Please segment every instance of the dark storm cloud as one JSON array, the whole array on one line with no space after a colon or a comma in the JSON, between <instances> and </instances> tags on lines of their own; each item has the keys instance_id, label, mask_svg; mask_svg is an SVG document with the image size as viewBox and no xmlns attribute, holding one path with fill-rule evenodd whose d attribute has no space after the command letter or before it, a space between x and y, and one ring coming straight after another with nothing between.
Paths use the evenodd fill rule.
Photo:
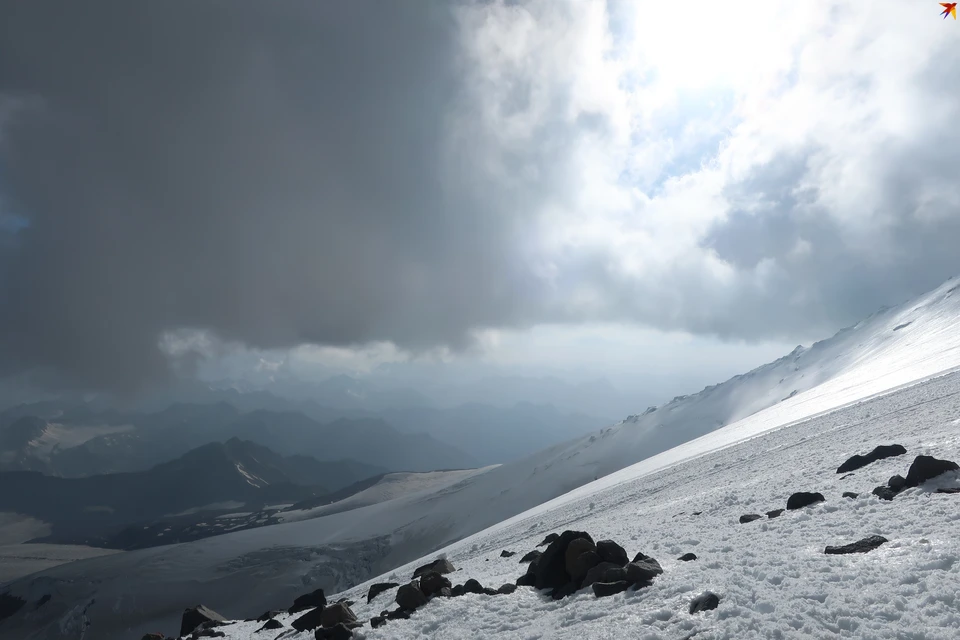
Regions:
<instances>
[{"instance_id":1,"label":"dark storm cloud","mask_svg":"<svg viewBox=\"0 0 960 640\"><path fill-rule=\"evenodd\" d=\"M522 220L505 216L498 200L509 193L448 188L444 176L469 175L472 149L443 149L446 117L459 95L456 30L448 2L233 2L5 3L0 28L0 94L26 100L2 131L2 191L8 204L29 217L31 226L19 233L18 250L6 268L0 346L7 367L49 366L88 386L133 385L167 367L156 345L160 332L179 327L211 328L221 337L264 348L306 343L348 344L383 338L407 347L463 344L470 327L521 321L530 289L517 255Z\"/></svg>"}]
</instances>

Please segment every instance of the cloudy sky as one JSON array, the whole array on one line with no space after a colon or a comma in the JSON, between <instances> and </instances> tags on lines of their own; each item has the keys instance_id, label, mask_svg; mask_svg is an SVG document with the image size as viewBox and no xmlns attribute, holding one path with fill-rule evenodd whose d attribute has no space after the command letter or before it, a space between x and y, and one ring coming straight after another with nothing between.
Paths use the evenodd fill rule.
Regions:
<instances>
[{"instance_id":1,"label":"cloudy sky","mask_svg":"<svg viewBox=\"0 0 960 640\"><path fill-rule=\"evenodd\" d=\"M960 191L956 177L960 148L960 24L939 19L937 2L909 0L700 3L584 0L421 2L38 2L3 2L0 38L0 358L6 374L42 368L64 384L90 389L130 389L167 376L170 352L215 357L235 351L296 354L349 367L418 356L644 377L667 373L681 382L707 383L770 359L960 274Z\"/></svg>"}]
</instances>

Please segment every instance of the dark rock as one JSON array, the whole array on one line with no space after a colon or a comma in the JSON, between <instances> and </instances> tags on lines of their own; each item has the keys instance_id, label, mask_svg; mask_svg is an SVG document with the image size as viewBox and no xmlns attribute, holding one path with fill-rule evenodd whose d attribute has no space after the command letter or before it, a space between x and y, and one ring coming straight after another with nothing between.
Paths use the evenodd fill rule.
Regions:
<instances>
[{"instance_id":1,"label":"dark rock","mask_svg":"<svg viewBox=\"0 0 960 640\"><path fill-rule=\"evenodd\" d=\"M745 524L762 518L762 516L758 514L744 514L739 519L740 524Z\"/></svg>"},{"instance_id":2,"label":"dark rock","mask_svg":"<svg viewBox=\"0 0 960 640\"><path fill-rule=\"evenodd\" d=\"M597 598L613 595L627 590L631 583L625 580L614 582L596 582L591 585Z\"/></svg>"},{"instance_id":3,"label":"dark rock","mask_svg":"<svg viewBox=\"0 0 960 640\"><path fill-rule=\"evenodd\" d=\"M557 539L550 543L537 563L535 587L539 589L557 589L569 583L570 578L565 565L565 557L567 549L572 541L581 538L592 543L592 537L585 532L573 531L564 531Z\"/></svg>"},{"instance_id":4,"label":"dark rock","mask_svg":"<svg viewBox=\"0 0 960 640\"><path fill-rule=\"evenodd\" d=\"M292 627L298 631L303 631L316 629L322 625L323 608L315 608L308 611L290 623Z\"/></svg>"},{"instance_id":5,"label":"dark rock","mask_svg":"<svg viewBox=\"0 0 960 640\"><path fill-rule=\"evenodd\" d=\"M482 594L491 596L495 595L499 595L499 594L498 590L488 587L484 587L482 591Z\"/></svg>"},{"instance_id":6,"label":"dark rock","mask_svg":"<svg viewBox=\"0 0 960 640\"><path fill-rule=\"evenodd\" d=\"M216 630L212 628L207 628L200 630L195 630L190 638L211 638L226 637L225 632Z\"/></svg>"},{"instance_id":7,"label":"dark rock","mask_svg":"<svg viewBox=\"0 0 960 640\"><path fill-rule=\"evenodd\" d=\"M898 492L905 488L906 484L906 479L899 475L893 475L888 481L887 486L894 490Z\"/></svg>"},{"instance_id":8,"label":"dark rock","mask_svg":"<svg viewBox=\"0 0 960 640\"><path fill-rule=\"evenodd\" d=\"M949 488L941 488L937 489L936 493L945 494L956 494L960 493L960 487L953 487Z\"/></svg>"},{"instance_id":9,"label":"dark rock","mask_svg":"<svg viewBox=\"0 0 960 640\"><path fill-rule=\"evenodd\" d=\"M483 586L475 579L469 579L464 583L463 588L464 593L483 594L484 590Z\"/></svg>"},{"instance_id":10,"label":"dark rock","mask_svg":"<svg viewBox=\"0 0 960 640\"><path fill-rule=\"evenodd\" d=\"M536 577L535 573L527 573L522 576L516 580L516 586L535 586L536 582Z\"/></svg>"},{"instance_id":11,"label":"dark rock","mask_svg":"<svg viewBox=\"0 0 960 640\"><path fill-rule=\"evenodd\" d=\"M511 557L517 553L515 552L514 552L506 550L502 550L500 556L502 558L507 558Z\"/></svg>"},{"instance_id":12,"label":"dark rock","mask_svg":"<svg viewBox=\"0 0 960 640\"><path fill-rule=\"evenodd\" d=\"M550 544L559 538L559 534L555 533L551 533L546 536L542 542L537 545L538 547L548 545Z\"/></svg>"},{"instance_id":13,"label":"dark rock","mask_svg":"<svg viewBox=\"0 0 960 640\"><path fill-rule=\"evenodd\" d=\"M445 586L438 591L436 595L440 597L453 597L452 588Z\"/></svg>"},{"instance_id":14,"label":"dark rock","mask_svg":"<svg viewBox=\"0 0 960 640\"><path fill-rule=\"evenodd\" d=\"M881 499L885 500L890 501L899 493L887 486L879 486L873 489L872 494L877 496Z\"/></svg>"},{"instance_id":15,"label":"dark rock","mask_svg":"<svg viewBox=\"0 0 960 640\"><path fill-rule=\"evenodd\" d=\"M541 557L542 553L538 550L534 550L529 552L522 557L519 562L522 563L526 563L531 562L537 560Z\"/></svg>"},{"instance_id":16,"label":"dark rock","mask_svg":"<svg viewBox=\"0 0 960 640\"><path fill-rule=\"evenodd\" d=\"M601 558L597 552L593 551L587 551L582 553L574 560L572 565L568 567L568 574L573 581L582 582L588 571L602 562Z\"/></svg>"},{"instance_id":17,"label":"dark rock","mask_svg":"<svg viewBox=\"0 0 960 640\"><path fill-rule=\"evenodd\" d=\"M581 583L580 588L586 588L597 582L614 582L626 579L626 570L622 567L610 562L603 562L590 569Z\"/></svg>"},{"instance_id":18,"label":"dark rock","mask_svg":"<svg viewBox=\"0 0 960 640\"><path fill-rule=\"evenodd\" d=\"M690 614L694 614L702 611L706 611L716 609L719 605L720 600L718 596L710 591L706 591L693 599L690 605L689 610Z\"/></svg>"},{"instance_id":19,"label":"dark rock","mask_svg":"<svg viewBox=\"0 0 960 640\"><path fill-rule=\"evenodd\" d=\"M873 535L853 543L841 546L826 546L824 554L843 554L866 553L875 549L888 542L887 539L881 536Z\"/></svg>"},{"instance_id":20,"label":"dark rock","mask_svg":"<svg viewBox=\"0 0 960 640\"><path fill-rule=\"evenodd\" d=\"M843 498L847 498L854 499L858 498L859 494L858 493L850 492L844 492L842 495Z\"/></svg>"},{"instance_id":21,"label":"dark rock","mask_svg":"<svg viewBox=\"0 0 960 640\"><path fill-rule=\"evenodd\" d=\"M201 625L208 622L216 622L221 623L226 622L225 618L216 612L202 605L196 607L185 609L182 615L181 623L180 636L186 636L190 634Z\"/></svg>"},{"instance_id":22,"label":"dark rock","mask_svg":"<svg viewBox=\"0 0 960 640\"><path fill-rule=\"evenodd\" d=\"M140 640L166 640L164 634L160 633L146 633Z\"/></svg>"},{"instance_id":23,"label":"dark rock","mask_svg":"<svg viewBox=\"0 0 960 640\"><path fill-rule=\"evenodd\" d=\"M284 610L271 610L265 612L256 618L256 621L260 622L264 622L268 620L272 619L279 614L284 613Z\"/></svg>"},{"instance_id":24,"label":"dark rock","mask_svg":"<svg viewBox=\"0 0 960 640\"><path fill-rule=\"evenodd\" d=\"M937 459L933 457L920 455L916 457L914 461L911 465L906 478L906 487L916 487L933 478L947 472L956 471L960 468L956 462Z\"/></svg>"},{"instance_id":25,"label":"dark rock","mask_svg":"<svg viewBox=\"0 0 960 640\"><path fill-rule=\"evenodd\" d=\"M411 611L399 607L394 610L387 613L385 617L392 620L403 619L409 619L411 616Z\"/></svg>"},{"instance_id":26,"label":"dark rock","mask_svg":"<svg viewBox=\"0 0 960 640\"><path fill-rule=\"evenodd\" d=\"M697 560L697 556L695 554L691 553L687 553L678 558L679 561L685 561L683 562L693 561Z\"/></svg>"},{"instance_id":27,"label":"dark rock","mask_svg":"<svg viewBox=\"0 0 960 640\"><path fill-rule=\"evenodd\" d=\"M842 476L841 476L840 480L843 480L847 478L855 476L855 474L853 473L847 473L846 475Z\"/></svg>"},{"instance_id":28,"label":"dark rock","mask_svg":"<svg viewBox=\"0 0 960 640\"><path fill-rule=\"evenodd\" d=\"M825 500L824 496L820 493L814 492L797 492L790 496L787 502L787 510L794 510L806 507Z\"/></svg>"},{"instance_id":29,"label":"dark rock","mask_svg":"<svg viewBox=\"0 0 960 640\"><path fill-rule=\"evenodd\" d=\"M51 594L44 594L39 600L35 606L35 609L38 609L48 602L51 598Z\"/></svg>"},{"instance_id":30,"label":"dark rock","mask_svg":"<svg viewBox=\"0 0 960 640\"><path fill-rule=\"evenodd\" d=\"M418 581L414 580L407 584L399 587L394 601L403 609L412 611L427 603L427 597L421 590Z\"/></svg>"},{"instance_id":31,"label":"dark rock","mask_svg":"<svg viewBox=\"0 0 960 640\"><path fill-rule=\"evenodd\" d=\"M357 619L355 614L345 602L339 602L338 603L325 607L322 612L321 617L321 625L326 628L333 627L341 623L348 624L356 623Z\"/></svg>"},{"instance_id":32,"label":"dark rock","mask_svg":"<svg viewBox=\"0 0 960 640\"><path fill-rule=\"evenodd\" d=\"M427 572L420 577L419 584L420 589L428 598L438 593L443 588L451 588L452 584L448 578L436 572Z\"/></svg>"},{"instance_id":33,"label":"dark rock","mask_svg":"<svg viewBox=\"0 0 960 640\"><path fill-rule=\"evenodd\" d=\"M847 473L861 468L879 460L906 454L906 449L900 445L896 444L892 445L882 445L878 446L872 451L864 456L858 455L854 455L846 461L837 469L837 473Z\"/></svg>"},{"instance_id":34,"label":"dark rock","mask_svg":"<svg viewBox=\"0 0 960 640\"><path fill-rule=\"evenodd\" d=\"M596 551L603 562L609 562L617 565L621 567L625 566L629 561L628 555L623 547L611 540L601 540L596 543Z\"/></svg>"},{"instance_id":35,"label":"dark rock","mask_svg":"<svg viewBox=\"0 0 960 640\"><path fill-rule=\"evenodd\" d=\"M413 578L418 578L425 573L433 571L432 572L443 574L451 573L455 571L454 566L445 558L439 558L428 564L422 566L416 569Z\"/></svg>"},{"instance_id":36,"label":"dark rock","mask_svg":"<svg viewBox=\"0 0 960 640\"><path fill-rule=\"evenodd\" d=\"M553 589L550 595L553 600L559 600L574 594L579 589L579 585L572 581L557 588Z\"/></svg>"},{"instance_id":37,"label":"dark rock","mask_svg":"<svg viewBox=\"0 0 960 640\"><path fill-rule=\"evenodd\" d=\"M272 618L267 620L264 625L257 630L257 632L267 630L271 630L283 628L283 624L279 621Z\"/></svg>"},{"instance_id":38,"label":"dark rock","mask_svg":"<svg viewBox=\"0 0 960 640\"><path fill-rule=\"evenodd\" d=\"M399 586L398 583L387 582L389 583L376 583L370 586L367 597L367 602L370 603L375 597L384 592Z\"/></svg>"},{"instance_id":39,"label":"dark rock","mask_svg":"<svg viewBox=\"0 0 960 640\"><path fill-rule=\"evenodd\" d=\"M633 583L637 583L646 582L663 573L663 570L659 563L652 557L647 559L629 563L626 567L627 575L627 580Z\"/></svg>"},{"instance_id":40,"label":"dark rock","mask_svg":"<svg viewBox=\"0 0 960 640\"><path fill-rule=\"evenodd\" d=\"M582 580L588 570L597 564L601 561L599 556L596 552L596 547L592 540L584 538L579 538L571 541L564 554L565 560L564 564L567 575L574 580Z\"/></svg>"},{"instance_id":41,"label":"dark rock","mask_svg":"<svg viewBox=\"0 0 960 640\"><path fill-rule=\"evenodd\" d=\"M385 617L375 616L370 619L371 628L378 628L386 623Z\"/></svg>"},{"instance_id":42,"label":"dark rock","mask_svg":"<svg viewBox=\"0 0 960 640\"><path fill-rule=\"evenodd\" d=\"M452 597L458 597L464 595L465 592L463 584L456 584L451 590Z\"/></svg>"},{"instance_id":43,"label":"dark rock","mask_svg":"<svg viewBox=\"0 0 960 640\"><path fill-rule=\"evenodd\" d=\"M324 593L323 589L318 589L310 593L302 595L296 598L292 606L289 608L288 613L293 614L308 609L326 606L327 602Z\"/></svg>"},{"instance_id":44,"label":"dark rock","mask_svg":"<svg viewBox=\"0 0 960 640\"><path fill-rule=\"evenodd\" d=\"M766 514L769 519L773 519L779 517L784 511L784 509L777 509L770 511Z\"/></svg>"},{"instance_id":45,"label":"dark rock","mask_svg":"<svg viewBox=\"0 0 960 640\"><path fill-rule=\"evenodd\" d=\"M315 636L316 640L349 640L354 637L353 630L350 626L343 623L339 623L332 627L327 627L316 630Z\"/></svg>"},{"instance_id":46,"label":"dark rock","mask_svg":"<svg viewBox=\"0 0 960 640\"><path fill-rule=\"evenodd\" d=\"M642 552L638 552L634 557L632 561L633 562L638 562L644 560L649 560L653 559L652 557L647 555Z\"/></svg>"},{"instance_id":47,"label":"dark rock","mask_svg":"<svg viewBox=\"0 0 960 640\"><path fill-rule=\"evenodd\" d=\"M698 516L702 514L702 511L695 511L697 512L692 512L693 517L694 516Z\"/></svg>"},{"instance_id":48,"label":"dark rock","mask_svg":"<svg viewBox=\"0 0 960 640\"><path fill-rule=\"evenodd\" d=\"M500 594L507 595L511 594L516 591L517 585L510 583L505 583L496 591Z\"/></svg>"}]
</instances>

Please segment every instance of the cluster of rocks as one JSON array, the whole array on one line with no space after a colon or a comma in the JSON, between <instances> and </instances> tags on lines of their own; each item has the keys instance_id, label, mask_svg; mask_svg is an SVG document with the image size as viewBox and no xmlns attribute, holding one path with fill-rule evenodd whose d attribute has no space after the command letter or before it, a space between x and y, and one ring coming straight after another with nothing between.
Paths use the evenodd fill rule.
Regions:
<instances>
[{"instance_id":1,"label":"cluster of rocks","mask_svg":"<svg viewBox=\"0 0 960 640\"><path fill-rule=\"evenodd\" d=\"M886 485L882 485L873 489L872 493L881 499L890 501L905 489L919 486L928 481L945 473L960 470L960 466L955 462L947 460L941 460L931 456L920 455L916 457L911 465L905 478L897 474L890 478ZM938 489L939 493L953 493L960 492L960 487L955 490L949 489Z\"/></svg>"},{"instance_id":2,"label":"cluster of rocks","mask_svg":"<svg viewBox=\"0 0 960 640\"><path fill-rule=\"evenodd\" d=\"M825 501L824 497L821 493L813 492L798 492L791 495L788 499L786 509L781 508L766 512L767 518L772 519L776 518L783 514L785 510L794 510L801 509L814 504ZM758 520L764 517L759 514L743 514L739 520L740 524L744 524Z\"/></svg>"}]
</instances>

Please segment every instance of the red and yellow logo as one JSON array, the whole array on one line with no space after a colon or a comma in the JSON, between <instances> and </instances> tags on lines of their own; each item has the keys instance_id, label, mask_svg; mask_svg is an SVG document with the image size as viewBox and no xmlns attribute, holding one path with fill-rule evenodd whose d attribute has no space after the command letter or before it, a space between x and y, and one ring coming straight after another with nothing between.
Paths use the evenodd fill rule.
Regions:
<instances>
[{"instance_id":1,"label":"red and yellow logo","mask_svg":"<svg viewBox=\"0 0 960 640\"><path fill-rule=\"evenodd\" d=\"M948 16L952 16L956 21L957 15L956 11L957 3L958 2L946 3L941 2L940 4L944 9L941 14L945 20Z\"/></svg>"}]
</instances>

